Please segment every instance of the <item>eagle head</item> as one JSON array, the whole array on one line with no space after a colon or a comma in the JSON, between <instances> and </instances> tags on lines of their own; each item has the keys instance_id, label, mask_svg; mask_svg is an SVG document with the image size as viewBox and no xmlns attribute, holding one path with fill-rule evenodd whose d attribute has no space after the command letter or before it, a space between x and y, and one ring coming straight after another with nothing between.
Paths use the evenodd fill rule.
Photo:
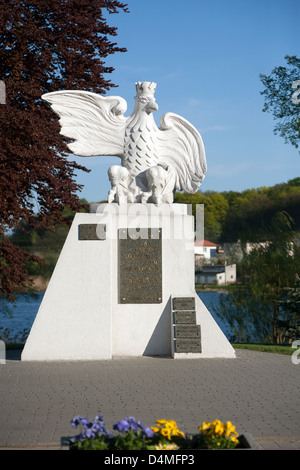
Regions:
<instances>
[{"instance_id":1,"label":"eagle head","mask_svg":"<svg viewBox=\"0 0 300 470\"><path fill-rule=\"evenodd\" d=\"M137 106L137 111L139 112L143 111L150 115L154 111L158 111L158 106L154 97L154 95L156 88L156 83L152 82L136 82L136 90L137 94L135 98Z\"/></svg>"}]
</instances>

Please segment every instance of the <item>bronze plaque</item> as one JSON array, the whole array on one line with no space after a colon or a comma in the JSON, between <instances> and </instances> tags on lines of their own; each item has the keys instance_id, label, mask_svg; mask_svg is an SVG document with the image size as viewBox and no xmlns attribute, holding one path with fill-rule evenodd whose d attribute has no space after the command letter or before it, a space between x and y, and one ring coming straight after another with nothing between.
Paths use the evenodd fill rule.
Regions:
<instances>
[{"instance_id":1,"label":"bronze plaque","mask_svg":"<svg viewBox=\"0 0 300 470\"><path fill-rule=\"evenodd\" d=\"M162 245L161 228L153 229L119 229L119 302L123 304L137 304L162 303Z\"/></svg>"}]
</instances>

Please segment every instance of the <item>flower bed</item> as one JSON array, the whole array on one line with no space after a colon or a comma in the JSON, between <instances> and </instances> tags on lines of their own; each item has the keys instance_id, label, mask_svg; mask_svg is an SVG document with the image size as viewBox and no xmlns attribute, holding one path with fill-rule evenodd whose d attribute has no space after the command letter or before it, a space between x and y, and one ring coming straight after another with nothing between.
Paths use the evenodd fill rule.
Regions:
<instances>
[{"instance_id":1,"label":"flower bed","mask_svg":"<svg viewBox=\"0 0 300 470\"><path fill-rule=\"evenodd\" d=\"M113 425L114 434L106 429L102 415L97 415L94 420L90 421L85 417L77 416L71 420L71 425L75 428L81 427L81 433L70 439L70 450L168 450L191 449L233 449L241 446L238 434L231 422L223 423L219 420L215 420L211 422L204 422L199 426L197 434L190 435L179 430L175 421L162 419L156 421L156 426L148 427L133 417L125 418Z\"/></svg>"}]
</instances>

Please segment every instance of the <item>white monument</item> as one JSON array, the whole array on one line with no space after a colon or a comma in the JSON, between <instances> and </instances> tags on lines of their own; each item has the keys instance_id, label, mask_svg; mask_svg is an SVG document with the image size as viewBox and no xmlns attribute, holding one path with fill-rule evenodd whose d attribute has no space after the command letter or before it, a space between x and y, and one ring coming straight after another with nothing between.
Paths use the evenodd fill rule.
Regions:
<instances>
[{"instance_id":1,"label":"white monument","mask_svg":"<svg viewBox=\"0 0 300 470\"><path fill-rule=\"evenodd\" d=\"M194 271L194 218L188 214L186 205L172 203L175 190L196 193L206 173L206 160L204 147L200 134L187 120L173 113L166 113L161 120L159 129L155 123L152 112L158 109L154 96L156 84L152 82L137 82L136 87L135 108L129 117L124 117L127 107L126 101L119 97L105 97L86 91L61 91L42 95L59 117L61 134L73 140L68 146L73 153L80 156L114 155L121 158L121 166L114 165L107 172L111 183L107 204L92 205L90 214L77 213L72 225L22 354L22 360L93 360L110 359L114 356L162 355L182 358L235 357L234 349L195 292Z\"/></svg>"}]
</instances>

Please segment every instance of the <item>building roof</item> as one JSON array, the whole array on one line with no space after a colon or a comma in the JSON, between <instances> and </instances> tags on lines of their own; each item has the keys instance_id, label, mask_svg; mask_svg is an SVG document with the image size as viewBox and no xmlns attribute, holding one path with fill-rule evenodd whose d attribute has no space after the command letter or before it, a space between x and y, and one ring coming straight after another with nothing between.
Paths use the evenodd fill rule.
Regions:
<instances>
[{"instance_id":1,"label":"building roof","mask_svg":"<svg viewBox=\"0 0 300 470\"><path fill-rule=\"evenodd\" d=\"M195 246L213 247L217 247L220 246L207 240L196 240L194 243Z\"/></svg>"}]
</instances>

